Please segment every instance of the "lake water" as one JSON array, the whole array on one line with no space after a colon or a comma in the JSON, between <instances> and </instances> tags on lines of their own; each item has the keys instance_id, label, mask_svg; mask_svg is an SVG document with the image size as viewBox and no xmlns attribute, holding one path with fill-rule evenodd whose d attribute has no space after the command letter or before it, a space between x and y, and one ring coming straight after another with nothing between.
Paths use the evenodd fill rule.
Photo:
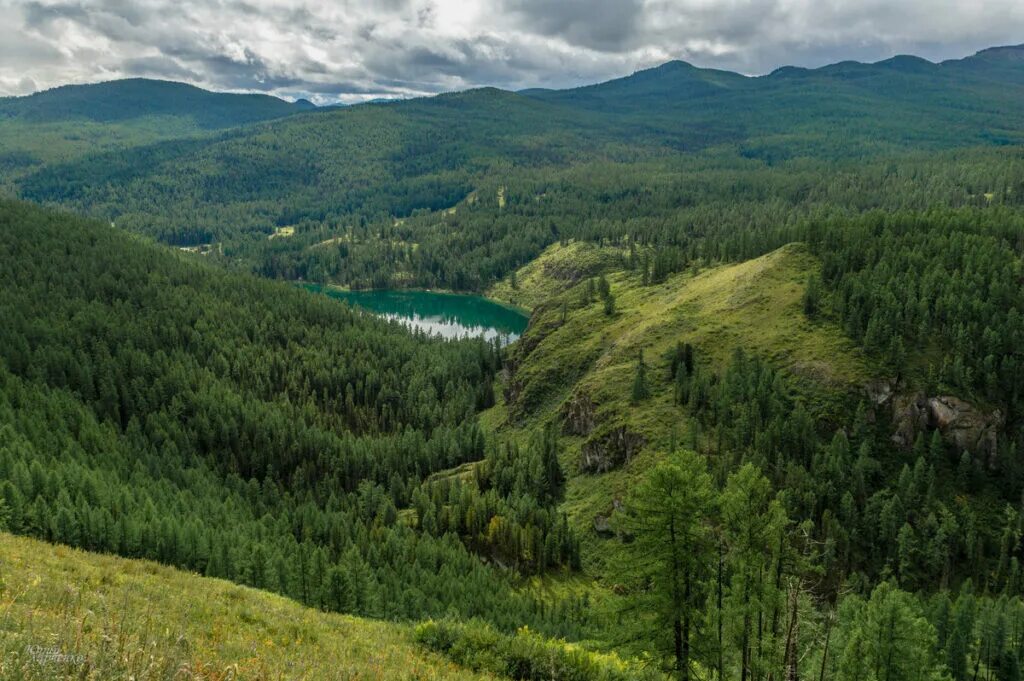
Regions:
<instances>
[{"instance_id":1,"label":"lake water","mask_svg":"<svg viewBox=\"0 0 1024 681\"><path fill-rule=\"evenodd\" d=\"M365 309L386 318L399 321L414 329L447 339L472 338L482 337L490 341L498 338L503 346L518 339L527 326L528 317L518 311L508 308L483 297L476 296L413 290L391 290L345 291L310 287L319 290L334 298L347 301L351 305Z\"/></svg>"}]
</instances>

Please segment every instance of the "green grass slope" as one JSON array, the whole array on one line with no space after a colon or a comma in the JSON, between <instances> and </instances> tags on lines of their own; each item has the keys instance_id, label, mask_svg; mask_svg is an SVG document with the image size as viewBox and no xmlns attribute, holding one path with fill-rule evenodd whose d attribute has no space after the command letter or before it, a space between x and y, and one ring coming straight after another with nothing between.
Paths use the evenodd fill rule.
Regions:
<instances>
[{"instance_id":1,"label":"green grass slope","mask_svg":"<svg viewBox=\"0 0 1024 681\"><path fill-rule=\"evenodd\" d=\"M175 679L250 679L399 680L482 679L494 677L465 670L415 645L412 627L311 610L283 597L147 562L94 554L0 533L0 678L7 679ZM62 661L46 660L49 650L68 656Z\"/></svg>"},{"instance_id":2,"label":"green grass slope","mask_svg":"<svg viewBox=\"0 0 1024 681\"><path fill-rule=\"evenodd\" d=\"M540 258L517 272L515 291L506 280L490 290L491 296L535 308L530 327L512 353L512 367L503 384L505 401L484 415L483 421L490 429L517 437L552 420L562 428L570 405L583 398L593 403L593 430L586 435L563 435L563 465L570 475L564 508L585 537L585 565L599 574L605 550L595 551L594 517L611 513L614 499L621 499L640 473L667 451L674 439L679 446L692 446L698 435L686 411L675 403L670 370L670 353L680 341L693 344L698 361L714 371L723 368L737 347L786 371L799 398L816 417L825 419L847 408L846 397L862 388L876 374L870 362L833 321L811 321L802 313L802 298L808 276L821 266L802 244L792 244L750 261L672 275L662 283L643 286L640 272L624 269L622 251L574 243L550 246ZM622 467L603 474L580 473L581 450L587 442L599 440L620 429L640 436L645 443L638 455ZM615 298L615 313L608 317L599 298L583 306L586 277L566 278L566 273L584 273L592 277L604 272ZM639 352L643 351L651 396L635 405L630 398Z\"/></svg>"}]
</instances>

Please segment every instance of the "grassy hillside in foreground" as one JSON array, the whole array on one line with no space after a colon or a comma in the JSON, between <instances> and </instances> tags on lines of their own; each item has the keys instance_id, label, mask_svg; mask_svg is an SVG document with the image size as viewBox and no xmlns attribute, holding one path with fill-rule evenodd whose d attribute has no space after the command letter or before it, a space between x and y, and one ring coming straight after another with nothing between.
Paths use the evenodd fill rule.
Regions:
<instances>
[{"instance_id":1,"label":"grassy hillside in foreground","mask_svg":"<svg viewBox=\"0 0 1024 681\"><path fill-rule=\"evenodd\" d=\"M0 533L0 679L136 679L254 679L395 680L483 679L495 677L469 672L415 646L412 627L320 612L276 595L142 561L114 558ZM39 662L38 658L52 649L69 656L65 664Z\"/></svg>"},{"instance_id":2,"label":"grassy hillside in foreground","mask_svg":"<svg viewBox=\"0 0 1024 681\"><path fill-rule=\"evenodd\" d=\"M563 466L570 475L564 508L583 536L585 568L601 573L600 565L609 554L607 543L595 543L594 517L611 515L614 504L669 447L674 437L678 445L692 448L708 435L699 432L689 414L676 403L669 355L679 341L693 344L698 362L716 371L726 365L736 348L768 361L788 374L797 400L821 420L848 409L847 397L868 382L875 373L871 363L838 326L827 319L812 321L803 316L801 303L808 276L821 266L802 244L791 244L762 257L742 263L671 275L662 283L643 286L640 272L623 269L623 251L573 243L550 246L540 258L518 271L514 291L507 280L491 289L490 296L535 307L531 324L513 354L514 369L504 386L505 400L481 418L488 427L516 437L551 420L563 429L565 413L574 399L585 395L592 404L592 431L586 435L563 434ZM596 441L623 427L646 443L632 462L603 474L580 474L581 449L590 441ZM615 300L615 313L608 316L598 296L583 306L587 276L606 276ZM650 397L634 405L631 390L641 349L644 353Z\"/></svg>"}]
</instances>

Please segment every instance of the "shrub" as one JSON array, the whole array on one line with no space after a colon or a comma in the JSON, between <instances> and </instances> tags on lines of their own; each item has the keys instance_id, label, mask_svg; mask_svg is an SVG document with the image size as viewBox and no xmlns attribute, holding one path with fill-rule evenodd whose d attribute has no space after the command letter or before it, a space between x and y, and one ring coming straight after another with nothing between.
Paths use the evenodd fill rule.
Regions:
<instances>
[{"instance_id":1,"label":"shrub","mask_svg":"<svg viewBox=\"0 0 1024 681\"><path fill-rule=\"evenodd\" d=\"M476 619L467 623L431 620L417 625L415 632L417 642L429 649L445 655L458 664L479 671L485 671L502 675L518 681L610 681L653 680L665 678L656 672L639 668L613 655L591 653L560 640L547 639L525 627L520 629L513 635L502 634L485 622Z\"/></svg>"}]
</instances>

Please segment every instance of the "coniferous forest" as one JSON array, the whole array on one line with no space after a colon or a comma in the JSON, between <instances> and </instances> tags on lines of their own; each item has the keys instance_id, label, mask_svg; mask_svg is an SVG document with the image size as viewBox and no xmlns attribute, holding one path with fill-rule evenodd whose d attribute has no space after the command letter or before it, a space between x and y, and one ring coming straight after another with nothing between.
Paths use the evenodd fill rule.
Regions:
<instances>
[{"instance_id":1,"label":"coniferous forest","mask_svg":"<svg viewBox=\"0 0 1024 681\"><path fill-rule=\"evenodd\" d=\"M1024 666L1024 47L939 64L906 58L746 77L675 62L616 81L572 90L480 90L337 110L219 94L202 116L154 133L151 116L181 117L208 94L125 80L131 106L110 108L116 83L0 101L0 329L0 530L56 544L158 563L284 596L311 609L394 622L422 649L462 669L514 679L607 679L915 681L1021 681ZM321 289L439 289L486 296L530 313L526 332L509 346L480 339L442 340L317 293ZM103 128L91 142L40 152L20 136L34 125L57 137L83 123Z\"/></svg>"}]
</instances>

